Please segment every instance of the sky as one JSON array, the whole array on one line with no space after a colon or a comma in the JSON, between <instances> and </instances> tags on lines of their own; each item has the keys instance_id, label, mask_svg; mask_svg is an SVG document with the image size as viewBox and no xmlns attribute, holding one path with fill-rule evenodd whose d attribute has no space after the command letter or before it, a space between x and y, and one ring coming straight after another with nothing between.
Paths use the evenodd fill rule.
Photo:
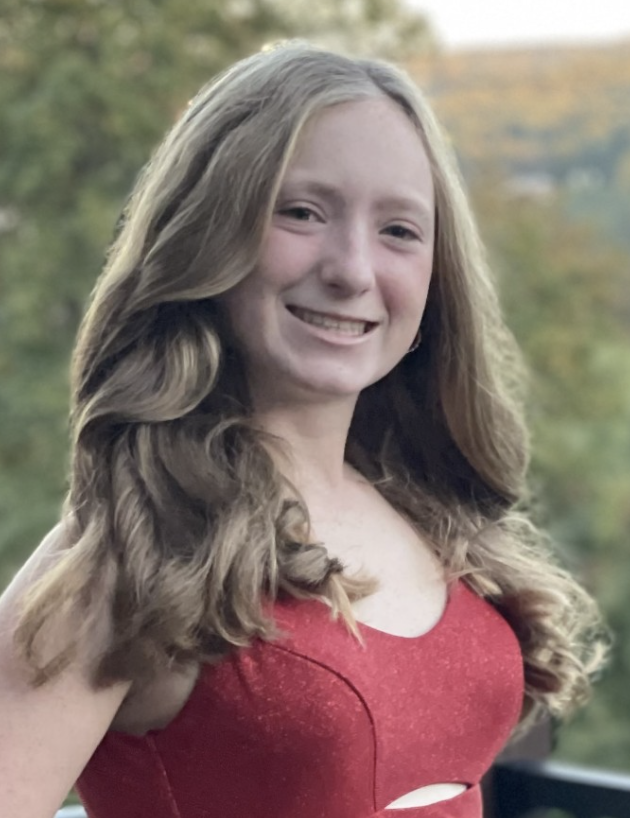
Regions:
<instances>
[{"instance_id":1,"label":"sky","mask_svg":"<svg viewBox=\"0 0 630 818\"><path fill-rule=\"evenodd\" d=\"M625 0L407 0L413 7L426 12L440 40L445 46L455 48L491 46L495 47L552 42L579 43L627 38L630 42L630 3Z\"/></svg>"}]
</instances>

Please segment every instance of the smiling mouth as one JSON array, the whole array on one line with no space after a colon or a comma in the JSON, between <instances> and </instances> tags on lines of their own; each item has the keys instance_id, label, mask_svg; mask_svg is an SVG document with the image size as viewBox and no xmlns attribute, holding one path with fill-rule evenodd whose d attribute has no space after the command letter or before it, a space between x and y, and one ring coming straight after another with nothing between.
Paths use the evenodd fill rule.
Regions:
<instances>
[{"instance_id":1,"label":"smiling mouth","mask_svg":"<svg viewBox=\"0 0 630 818\"><path fill-rule=\"evenodd\" d=\"M294 316L305 323L353 336L359 336L365 334L377 326L376 322L348 319L338 317L290 305L287 308Z\"/></svg>"}]
</instances>

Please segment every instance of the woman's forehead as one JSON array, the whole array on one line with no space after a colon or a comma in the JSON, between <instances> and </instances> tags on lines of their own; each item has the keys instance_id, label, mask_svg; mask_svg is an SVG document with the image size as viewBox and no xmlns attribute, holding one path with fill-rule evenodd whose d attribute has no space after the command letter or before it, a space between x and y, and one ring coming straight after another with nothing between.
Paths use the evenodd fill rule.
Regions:
<instances>
[{"instance_id":1,"label":"woman's forehead","mask_svg":"<svg viewBox=\"0 0 630 818\"><path fill-rule=\"evenodd\" d=\"M398 105L384 96L371 99L349 102L327 107L315 114L302 130L282 178L281 190L299 189L334 199L350 193L353 182L359 180L372 185L384 202L433 211L433 190L432 169L421 137L412 121Z\"/></svg>"}]
</instances>

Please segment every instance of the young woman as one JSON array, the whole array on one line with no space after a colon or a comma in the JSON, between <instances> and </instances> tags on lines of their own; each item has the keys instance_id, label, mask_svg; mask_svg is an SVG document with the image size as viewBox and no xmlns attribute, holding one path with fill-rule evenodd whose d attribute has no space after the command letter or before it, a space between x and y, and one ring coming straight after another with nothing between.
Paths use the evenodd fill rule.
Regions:
<instances>
[{"instance_id":1,"label":"young woman","mask_svg":"<svg viewBox=\"0 0 630 818\"><path fill-rule=\"evenodd\" d=\"M520 509L529 447L519 404L518 356L503 320L449 149L426 103L409 79L391 66L291 44L244 59L200 92L159 148L137 184L80 332L73 364L73 450L71 486L61 523L41 545L0 603L1 812L27 818L49 817L75 781L92 818L368 818L403 815L426 818L481 818L479 781L518 723L544 712L561 715L584 699L601 656L596 605L548 554L542 537Z\"/></svg>"}]
</instances>

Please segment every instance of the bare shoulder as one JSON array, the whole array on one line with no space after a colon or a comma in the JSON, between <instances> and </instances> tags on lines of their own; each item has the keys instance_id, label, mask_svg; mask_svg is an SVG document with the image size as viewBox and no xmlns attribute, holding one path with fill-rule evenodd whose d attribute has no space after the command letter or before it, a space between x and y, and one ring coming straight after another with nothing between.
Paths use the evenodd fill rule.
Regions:
<instances>
[{"instance_id":1,"label":"bare shoulder","mask_svg":"<svg viewBox=\"0 0 630 818\"><path fill-rule=\"evenodd\" d=\"M62 520L46 534L12 582L8 590L10 595L17 595L25 590L55 565L58 560L62 557L69 545L71 534L71 527L68 521Z\"/></svg>"},{"instance_id":2,"label":"bare shoulder","mask_svg":"<svg viewBox=\"0 0 630 818\"><path fill-rule=\"evenodd\" d=\"M67 523L60 523L44 539L0 599L0 699L3 705L0 723L0 757L4 760L0 772L0 815L18 814L23 818L45 818L56 810L112 722L129 689L129 684L120 684L104 689L95 690L90 682L89 664L80 658L53 680L39 687L30 685L28 669L15 648L14 637L22 598L29 588L57 563L69 544Z\"/></svg>"},{"instance_id":3,"label":"bare shoulder","mask_svg":"<svg viewBox=\"0 0 630 818\"><path fill-rule=\"evenodd\" d=\"M13 633L18 621L23 600L28 591L56 565L63 556L68 547L70 538L69 526L67 522L61 521L47 534L15 577L0 599L0 655L5 654L9 647L12 640Z\"/></svg>"},{"instance_id":4,"label":"bare shoulder","mask_svg":"<svg viewBox=\"0 0 630 818\"><path fill-rule=\"evenodd\" d=\"M0 654L11 649L13 656L13 665L22 672L23 666L12 643L18 623L22 616L25 600L32 589L54 571L67 553L73 542L72 523L68 520L62 520L45 536L16 576L0 599L0 638L4 638L0 650ZM53 654L59 645L78 632L77 622L66 622L63 617L51 616L46 623L45 640L41 640L46 651ZM109 635L109 623L106 618L100 617L98 623L98 628L94 628L89 634L89 643L90 653L97 652ZM93 600L95 606L105 599L105 594L96 594ZM59 598L59 612L64 609L68 598ZM79 658L79 662L87 672L87 655Z\"/></svg>"},{"instance_id":5,"label":"bare shoulder","mask_svg":"<svg viewBox=\"0 0 630 818\"><path fill-rule=\"evenodd\" d=\"M192 665L184 669L164 671L149 683L140 686L132 685L122 685L114 689L111 696L104 699L111 710L111 718L105 729L111 729L137 735L144 734L149 730L165 728L177 715L185 705L197 680L199 668ZM39 578L56 565L63 556L71 542L71 534L67 523L61 522L47 534L18 575L0 602L0 633L13 632L21 597ZM84 662L75 667L69 676L76 676L72 684L88 685L87 696L91 695L87 677L90 669L89 660L86 656ZM98 652L99 644L107 637L107 622L101 622L102 631L90 635L91 651ZM6 664L5 672L17 673L18 684L23 684L25 674L18 660L14 658ZM0 676L3 672L2 655L8 648L0 635ZM58 638L63 639L63 633Z\"/></svg>"}]
</instances>

